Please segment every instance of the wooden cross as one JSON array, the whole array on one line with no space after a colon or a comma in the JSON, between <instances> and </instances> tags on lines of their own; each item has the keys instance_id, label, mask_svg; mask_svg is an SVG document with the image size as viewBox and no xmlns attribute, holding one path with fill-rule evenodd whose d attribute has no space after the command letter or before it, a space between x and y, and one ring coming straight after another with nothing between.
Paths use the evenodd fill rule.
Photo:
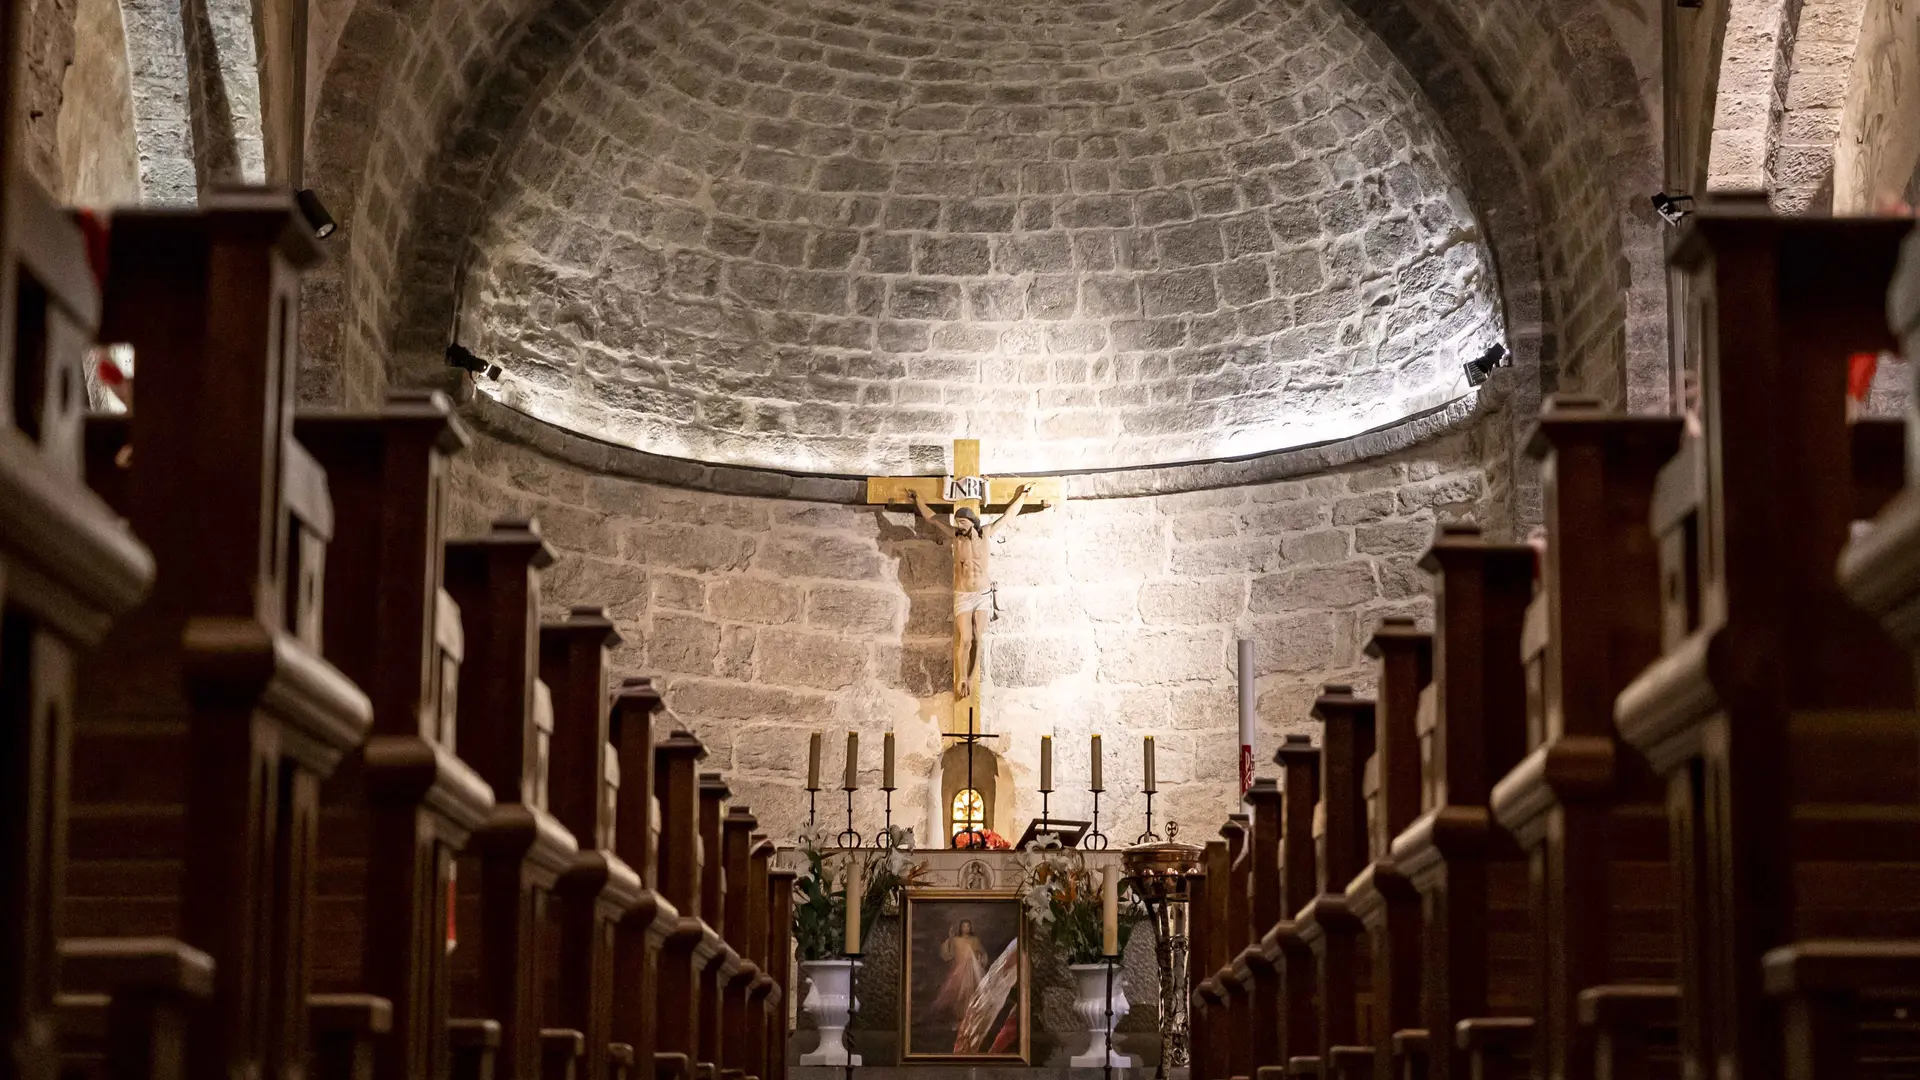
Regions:
<instances>
[{"instance_id":1,"label":"wooden cross","mask_svg":"<svg viewBox=\"0 0 1920 1080\"><path fill-rule=\"evenodd\" d=\"M953 443L953 470L948 476L868 477L866 502L871 505L911 505L913 491L918 490L923 501L930 506L948 506L950 517L962 507L971 508L977 513L1010 505L1020 485L1030 486L1029 501L1039 506L1047 506L1065 500L1065 484L1061 477L983 477L980 472L980 441L976 439L956 439Z\"/></svg>"},{"instance_id":2,"label":"wooden cross","mask_svg":"<svg viewBox=\"0 0 1920 1080\"><path fill-rule=\"evenodd\" d=\"M977 514L1011 504L1020 486L1029 486L1028 500L1041 508L1065 500L1065 484L1061 477L984 477L980 470L980 442L976 439L955 439L953 445L953 467L950 475L929 477L868 477L866 502L870 505L911 505L915 491L928 506L946 506L949 523L960 508L971 508ZM972 696L955 702L953 717L957 719L978 708L979 687L975 685Z\"/></svg>"}]
</instances>

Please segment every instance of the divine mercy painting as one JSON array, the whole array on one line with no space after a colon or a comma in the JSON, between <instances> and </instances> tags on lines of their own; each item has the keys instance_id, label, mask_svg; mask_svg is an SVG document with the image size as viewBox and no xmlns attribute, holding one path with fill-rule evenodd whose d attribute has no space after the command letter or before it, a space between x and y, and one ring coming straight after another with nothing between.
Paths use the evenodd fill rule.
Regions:
<instances>
[{"instance_id":1,"label":"divine mercy painting","mask_svg":"<svg viewBox=\"0 0 1920 1080\"><path fill-rule=\"evenodd\" d=\"M905 897L902 1032L902 1060L930 1061L1026 1062L1029 1051L1028 1008L1029 978L1023 906L1018 892L913 888Z\"/></svg>"}]
</instances>

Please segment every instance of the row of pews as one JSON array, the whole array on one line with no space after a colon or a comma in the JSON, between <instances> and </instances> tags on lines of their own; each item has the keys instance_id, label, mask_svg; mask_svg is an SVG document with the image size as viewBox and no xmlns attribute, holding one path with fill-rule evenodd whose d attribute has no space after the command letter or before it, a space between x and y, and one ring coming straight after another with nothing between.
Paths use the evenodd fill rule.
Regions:
<instances>
[{"instance_id":1,"label":"row of pews","mask_svg":"<svg viewBox=\"0 0 1920 1080\"><path fill-rule=\"evenodd\" d=\"M93 236L26 182L7 185L0 343L0 1005L5 1080L228 1078L235 1080L758 1080L786 1075L791 872L772 867L773 848L686 731L658 732L661 697L645 678L609 690L608 651L620 638L598 607L542 621L541 571L554 557L533 521L502 521L481 537L449 539L449 462L469 441L442 395L402 394L376 413L295 412L298 280L320 251L288 197L256 190L222 193L195 210L121 212ZM86 416L83 363L95 341L131 343L138 359L138 406L122 417Z\"/></svg>"},{"instance_id":2,"label":"row of pews","mask_svg":"<svg viewBox=\"0 0 1920 1080\"><path fill-rule=\"evenodd\" d=\"M1910 435L1901 421L1847 419L1848 356L1898 347L1920 358L1920 243L1905 220L1782 219L1736 204L1695 215L1672 259L1687 303L1675 326L1701 376L1701 432L1689 437L1680 418L1616 415L1587 400L1550 399L1530 446L1542 476L1546 547L1487 542L1472 526L1441 526L1422 564L1432 577L1433 632L1388 619L1373 638L1375 696L1328 685L1314 707L1324 738L1291 740L1278 751L1279 781L1262 780L1208 848L1192 914L1194 1080L1295 1077L1390 1080L1707 1078L1749 1080L1920 1076L1920 721L1914 691L1920 648L1920 479L1905 487Z\"/></svg>"}]
</instances>

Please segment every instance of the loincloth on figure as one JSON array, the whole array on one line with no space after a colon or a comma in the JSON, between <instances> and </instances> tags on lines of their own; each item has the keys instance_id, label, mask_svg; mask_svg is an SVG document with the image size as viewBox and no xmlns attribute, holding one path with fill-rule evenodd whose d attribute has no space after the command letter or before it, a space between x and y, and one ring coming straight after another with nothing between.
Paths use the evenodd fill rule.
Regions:
<instances>
[{"instance_id":1,"label":"loincloth on figure","mask_svg":"<svg viewBox=\"0 0 1920 1080\"><path fill-rule=\"evenodd\" d=\"M991 586L986 589L975 591L956 591L954 595L953 614L957 616L966 615L979 611L987 611L998 617L996 589Z\"/></svg>"}]
</instances>

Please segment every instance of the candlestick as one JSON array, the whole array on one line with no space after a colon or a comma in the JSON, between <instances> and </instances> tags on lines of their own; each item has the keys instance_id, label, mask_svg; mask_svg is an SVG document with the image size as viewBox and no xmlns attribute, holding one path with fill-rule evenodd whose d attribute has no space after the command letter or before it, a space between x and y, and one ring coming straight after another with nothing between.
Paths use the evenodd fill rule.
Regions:
<instances>
[{"instance_id":1,"label":"candlestick","mask_svg":"<svg viewBox=\"0 0 1920 1080\"><path fill-rule=\"evenodd\" d=\"M1043 794L1053 791L1052 778L1052 737L1044 734L1041 738L1040 751L1040 778L1039 789Z\"/></svg>"},{"instance_id":2,"label":"candlestick","mask_svg":"<svg viewBox=\"0 0 1920 1080\"><path fill-rule=\"evenodd\" d=\"M862 883L863 865L858 854L850 852L845 877L845 897L846 907L844 952L851 957L860 954L861 936L861 902L863 891Z\"/></svg>"},{"instance_id":3,"label":"candlestick","mask_svg":"<svg viewBox=\"0 0 1920 1080\"><path fill-rule=\"evenodd\" d=\"M883 747L883 778L882 789L889 792L895 789L895 760L896 748L895 735L891 730L884 734Z\"/></svg>"},{"instance_id":4,"label":"candlestick","mask_svg":"<svg viewBox=\"0 0 1920 1080\"><path fill-rule=\"evenodd\" d=\"M820 787L820 778L822 754L822 735L818 732L812 732L809 737L809 764L807 790L816 792Z\"/></svg>"},{"instance_id":5,"label":"candlestick","mask_svg":"<svg viewBox=\"0 0 1920 1080\"><path fill-rule=\"evenodd\" d=\"M1102 954L1110 958L1119 955L1118 934L1118 869L1112 865L1102 868Z\"/></svg>"},{"instance_id":6,"label":"candlestick","mask_svg":"<svg viewBox=\"0 0 1920 1080\"><path fill-rule=\"evenodd\" d=\"M1089 829L1082 837L1080 845L1084 850L1106 850L1109 845L1109 838L1099 827L1099 804L1101 792L1098 788L1091 792L1093 797L1092 820Z\"/></svg>"},{"instance_id":7,"label":"candlestick","mask_svg":"<svg viewBox=\"0 0 1920 1080\"><path fill-rule=\"evenodd\" d=\"M1150 795L1157 792L1155 769L1155 744L1153 736L1149 735L1144 737L1143 760L1143 792Z\"/></svg>"},{"instance_id":8,"label":"candlestick","mask_svg":"<svg viewBox=\"0 0 1920 1080\"><path fill-rule=\"evenodd\" d=\"M847 738L847 746L845 770L843 788L848 791L858 790L858 732L849 731Z\"/></svg>"},{"instance_id":9,"label":"candlestick","mask_svg":"<svg viewBox=\"0 0 1920 1080\"><path fill-rule=\"evenodd\" d=\"M1091 736L1091 780L1090 789L1097 793L1104 789L1103 780L1103 759L1101 741L1101 736L1096 733Z\"/></svg>"}]
</instances>

